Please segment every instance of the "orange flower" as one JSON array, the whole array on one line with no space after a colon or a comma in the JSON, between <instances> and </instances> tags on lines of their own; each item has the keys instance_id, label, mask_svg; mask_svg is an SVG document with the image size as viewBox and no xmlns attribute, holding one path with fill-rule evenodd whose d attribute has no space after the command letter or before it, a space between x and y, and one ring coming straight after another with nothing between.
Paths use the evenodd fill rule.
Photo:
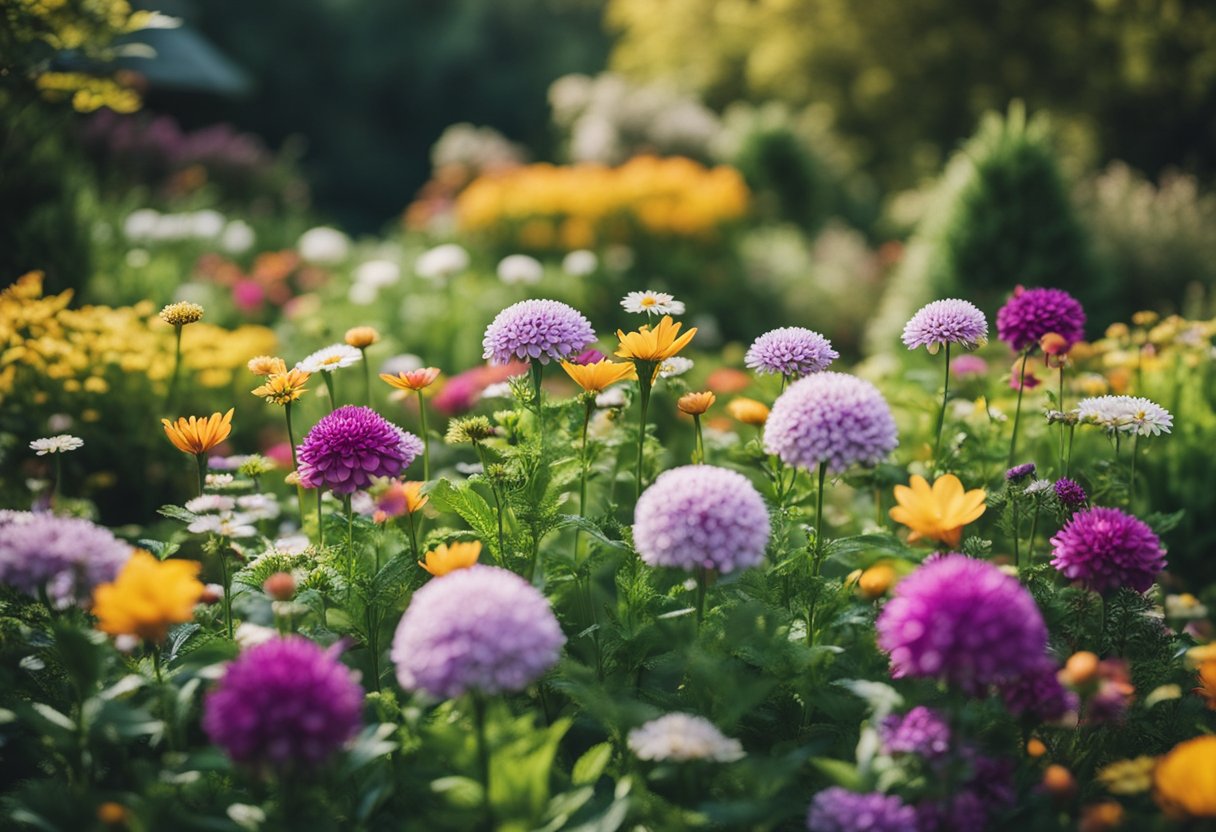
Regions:
<instances>
[{"instance_id":1,"label":"orange flower","mask_svg":"<svg viewBox=\"0 0 1216 832\"><path fill-rule=\"evenodd\" d=\"M722 367L711 372L706 380L707 388L717 393L725 394L742 392L752 383L752 377L748 374L735 368Z\"/></svg>"},{"instance_id":2,"label":"orange flower","mask_svg":"<svg viewBox=\"0 0 1216 832\"><path fill-rule=\"evenodd\" d=\"M766 423L770 410L768 406L754 399L743 397L738 397L731 401L727 407L728 413L737 420L743 423L759 427Z\"/></svg>"},{"instance_id":3,"label":"orange flower","mask_svg":"<svg viewBox=\"0 0 1216 832\"><path fill-rule=\"evenodd\" d=\"M615 354L619 357L635 361L662 362L676 355L691 341L698 329L692 328L682 335L678 335L682 324L673 322L671 316L664 316L655 328L645 325L636 331L628 333L618 330L619 347Z\"/></svg>"},{"instance_id":4,"label":"orange flower","mask_svg":"<svg viewBox=\"0 0 1216 832\"><path fill-rule=\"evenodd\" d=\"M419 565L432 575L437 578L459 569L469 568L476 564L482 548L481 541L474 541L468 542L458 541L450 544L441 544L434 549L426 553L425 562L419 561Z\"/></svg>"},{"instance_id":5,"label":"orange flower","mask_svg":"<svg viewBox=\"0 0 1216 832\"><path fill-rule=\"evenodd\" d=\"M170 441L180 450L187 453L198 455L205 453L225 440L231 434L231 421L234 409L230 408L225 414L214 413L209 417L180 417L175 424L166 419L162 419L164 430Z\"/></svg>"},{"instance_id":6,"label":"orange flower","mask_svg":"<svg viewBox=\"0 0 1216 832\"><path fill-rule=\"evenodd\" d=\"M372 493L375 509L373 515L374 522L383 523L392 518L415 513L429 502L429 498L421 492L425 483L418 481L403 482L392 478L381 488L374 489Z\"/></svg>"},{"instance_id":7,"label":"orange flower","mask_svg":"<svg viewBox=\"0 0 1216 832\"><path fill-rule=\"evenodd\" d=\"M287 370L284 359L276 357L264 355L250 359L247 365L249 371L255 375L264 376L286 373Z\"/></svg>"},{"instance_id":8,"label":"orange flower","mask_svg":"<svg viewBox=\"0 0 1216 832\"><path fill-rule=\"evenodd\" d=\"M1216 710L1216 660L1210 659L1201 663L1198 669L1199 685L1194 691L1205 700L1209 709Z\"/></svg>"},{"instance_id":9,"label":"orange flower","mask_svg":"<svg viewBox=\"0 0 1216 832\"><path fill-rule=\"evenodd\" d=\"M702 415L717 401L714 392L692 392L681 396L677 402L677 406L680 411L689 415Z\"/></svg>"},{"instance_id":10,"label":"orange flower","mask_svg":"<svg viewBox=\"0 0 1216 832\"><path fill-rule=\"evenodd\" d=\"M632 363L618 362L605 359L594 363L582 365L562 361L561 366L570 377L587 393L598 393L615 383L626 380L632 380L637 378L636 368Z\"/></svg>"},{"instance_id":11,"label":"orange flower","mask_svg":"<svg viewBox=\"0 0 1216 832\"><path fill-rule=\"evenodd\" d=\"M920 475L912 475L910 482L911 487L900 485L895 486L894 493L898 505L890 509L890 517L912 530L908 540L913 542L922 538L938 541L953 548L959 544L963 527L984 514L986 493L982 488L966 491L958 477L952 474L946 474L936 480L932 486Z\"/></svg>"},{"instance_id":12,"label":"orange flower","mask_svg":"<svg viewBox=\"0 0 1216 832\"><path fill-rule=\"evenodd\" d=\"M429 367L406 372L399 373L395 376L388 374L380 374L380 379L395 388L408 391L419 391L429 386L436 380L440 373L439 368Z\"/></svg>"},{"instance_id":13,"label":"orange flower","mask_svg":"<svg viewBox=\"0 0 1216 832\"><path fill-rule=\"evenodd\" d=\"M347 331L344 340L347 345L360 349L365 349L380 340L380 336L377 330L369 326L353 327Z\"/></svg>"},{"instance_id":14,"label":"orange flower","mask_svg":"<svg viewBox=\"0 0 1216 832\"><path fill-rule=\"evenodd\" d=\"M1206 735L1180 743L1159 761L1154 771L1154 798L1165 814L1172 818L1216 818L1216 736Z\"/></svg>"},{"instance_id":15,"label":"orange flower","mask_svg":"<svg viewBox=\"0 0 1216 832\"><path fill-rule=\"evenodd\" d=\"M858 579L858 590L863 597L869 600L873 600L885 595L897 578L896 570L889 564L881 563L870 567L863 572Z\"/></svg>"},{"instance_id":16,"label":"orange flower","mask_svg":"<svg viewBox=\"0 0 1216 832\"><path fill-rule=\"evenodd\" d=\"M184 560L159 560L146 551L136 550L113 582L99 585L94 592L93 614L98 618L98 629L111 635L129 635L155 642L164 641L169 625L191 621L194 607L203 594L204 586L197 578L201 568L201 563Z\"/></svg>"},{"instance_id":17,"label":"orange flower","mask_svg":"<svg viewBox=\"0 0 1216 832\"><path fill-rule=\"evenodd\" d=\"M281 405L286 405L300 398L307 389L303 386L309 379L311 374L294 368L289 371L281 373L274 373L268 376L265 383L251 391L255 395L263 398L270 402Z\"/></svg>"}]
</instances>

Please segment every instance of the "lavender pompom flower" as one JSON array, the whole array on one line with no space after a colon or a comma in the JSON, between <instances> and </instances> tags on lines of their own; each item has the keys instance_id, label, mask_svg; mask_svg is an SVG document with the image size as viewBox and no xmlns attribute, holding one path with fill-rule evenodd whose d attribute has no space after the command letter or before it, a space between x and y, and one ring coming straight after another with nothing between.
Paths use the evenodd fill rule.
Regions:
<instances>
[{"instance_id":1,"label":"lavender pompom flower","mask_svg":"<svg viewBox=\"0 0 1216 832\"><path fill-rule=\"evenodd\" d=\"M1165 554L1157 536L1148 525L1135 517L1115 508L1095 507L1076 513L1051 540L1053 551L1052 565L1066 577L1102 594L1124 586L1142 593L1149 588L1166 564Z\"/></svg>"},{"instance_id":2,"label":"lavender pompom flower","mask_svg":"<svg viewBox=\"0 0 1216 832\"><path fill-rule=\"evenodd\" d=\"M917 828L917 814L914 808L906 804L898 797L875 793L858 793L837 786L825 789L816 795L809 809L806 826L810 832L906 832Z\"/></svg>"},{"instance_id":3,"label":"lavender pompom flower","mask_svg":"<svg viewBox=\"0 0 1216 832\"><path fill-rule=\"evenodd\" d=\"M627 742L629 749L641 760L682 762L700 760L719 762L734 762L745 756L742 746L738 740L726 737L714 724L701 717L683 713L669 713L652 720L629 732Z\"/></svg>"},{"instance_id":4,"label":"lavender pompom flower","mask_svg":"<svg viewBox=\"0 0 1216 832\"><path fill-rule=\"evenodd\" d=\"M889 754L912 754L927 760L937 759L945 755L950 749L951 731L945 719L935 711L924 706L917 706L902 715L894 714L887 716L879 726L879 734L884 750Z\"/></svg>"},{"instance_id":5,"label":"lavender pompom flower","mask_svg":"<svg viewBox=\"0 0 1216 832\"><path fill-rule=\"evenodd\" d=\"M643 494L636 504L634 530L635 545L643 561L652 566L676 567L689 571L703 568L725 573L758 565L763 560L770 533L770 521L764 501L747 478L731 470L705 465L689 465L665 471Z\"/></svg>"},{"instance_id":6,"label":"lavender pompom flower","mask_svg":"<svg viewBox=\"0 0 1216 832\"><path fill-rule=\"evenodd\" d=\"M519 575L497 567L472 566L431 581L416 592L398 626L391 652L401 686L407 690L421 691L437 699L453 698L470 691L487 694L516 691L526 687L556 663L565 639L547 599Z\"/></svg>"},{"instance_id":7,"label":"lavender pompom flower","mask_svg":"<svg viewBox=\"0 0 1216 832\"><path fill-rule=\"evenodd\" d=\"M323 417L307 434L297 450L301 481L307 480L309 487L327 487L339 494L349 494L369 487L375 478L399 476L422 451L421 439L389 422L369 407L344 406Z\"/></svg>"},{"instance_id":8,"label":"lavender pompom flower","mask_svg":"<svg viewBox=\"0 0 1216 832\"><path fill-rule=\"evenodd\" d=\"M216 687L208 693L204 704L203 727L213 743L222 747L235 762L280 771L321 766L360 730L363 692L352 671L341 663L335 653L299 636L272 639L246 650L228 666Z\"/></svg>"},{"instance_id":9,"label":"lavender pompom flower","mask_svg":"<svg viewBox=\"0 0 1216 832\"><path fill-rule=\"evenodd\" d=\"M1016 352L1021 352L1036 345L1043 336L1049 333L1055 333L1062 337L1069 348L1084 338L1085 313L1080 303L1064 290L1044 288L1025 289L1019 286L998 313L997 318L998 337Z\"/></svg>"},{"instance_id":10,"label":"lavender pompom flower","mask_svg":"<svg viewBox=\"0 0 1216 832\"><path fill-rule=\"evenodd\" d=\"M956 685L967 693L979 693L989 685L1012 681L1039 667L1047 646L1047 629L1032 597L1019 582L991 564L959 554L948 554L926 562L899 583L877 622L878 644L890 657L892 678L917 677L933 678Z\"/></svg>"},{"instance_id":11,"label":"lavender pompom flower","mask_svg":"<svg viewBox=\"0 0 1216 832\"><path fill-rule=\"evenodd\" d=\"M840 473L854 464L873 465L885 458L898 444L897 429L888 405L880 392L869 382L851 375L834 372L822 372L807 377L791 385L774 403L764 429L764 444L766 452L778 455L784 463L811 471L824 462L831 473Z\"/></svg>"},{"instance_id":12,"label":"lavender pompom flower","mask_svg":"<svg viewBox=\"0 0 1216 832\"><path fill-rule=\"evenodd\" d=\"M745 356L745 365L761 374L780 374L793 380L825 370L840 355L833 348L831 342L821 334L802 327L784 327L772 330L758 337L750 347Z\"/></svg>"},{"instance_id":13,"label":"lavender pompom flower","mask_svg":"<svg viewBox=\"0 0 1216 832\"><path fill-rule=\"evenodd\" d=\"M1034 474L1036 470L1036 464L1031 462L1017 465L1010 468L1005 472L1005 479L1009 482L1018 482Z\"/></svg>"},{"instance_id":14,"label":"lavender pompom flower","mask_svg":"<svg viewBox=\"0 0 1216 832\"><path fill-rule=\"evenodd\" d=\"M523 300L502 310L487 328L483 339L484 357L497 365L505 365L517 360L528 361L534 359L546 364L552 359L559 360L568 358L579 353L595 341L596 335L587 319L575 309L557 300Z\"/></svg>"},{"instance_id":15,"label":"lavender pompom flower","mask_svg":"<svg viewBox=\"0 0 1216 832\"><path fill-rule=\"evenodd\" d=\"M905 326L902 337L903 344L910 350L925 346L930 354L935 354L943 345L958 344L968 349L974 349L986 343L988 335L988 324L982 312L972 303L959 299L945 299L931 302L915 313Z\"/></svg>"},{"instance_id":16,"label":"lavender pompom flower","mask_svg":"<svg viewBox=\"0 0 1216 832\"><path fill-rule=\"evenodd\" d=\"M89 600L96 585L113 581L130 556L133 548L116 538L106 529L81 518L59 517L50 514L0 510L0 582L33 597L39 597L43 590L54 607L62 608Z\"/></svg>"},{"instance_id":17,"label":"lavender pompom flower","mask_svg":"<svg viewBox=\"0 0 1216 832\"><path fill-rule=\"evenodd\" d=\"M1086 504L1088 497L1083 487L1075 481L1069 478L1061 478L1054 483L1054 491L1059 502L1068 508L1076 508Z\"/></svg>"}]
</instances>

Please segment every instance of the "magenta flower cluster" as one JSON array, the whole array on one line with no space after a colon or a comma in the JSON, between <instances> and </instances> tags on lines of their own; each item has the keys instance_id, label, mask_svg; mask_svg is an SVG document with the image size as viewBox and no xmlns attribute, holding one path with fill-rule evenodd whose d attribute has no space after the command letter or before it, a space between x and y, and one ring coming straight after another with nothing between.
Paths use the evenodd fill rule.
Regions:
<instances>
[{"instance_id":1,"label":"magenta flower cluster","mask_svg":"<svg viewBox=\"0 0 1216 832\"><path fill-rule=\"evenodd\" d=\"M1149 589L1166 564L1165 553L1157 536L1146 523L1116 508L1096 507L1076 513L1051 540L1053 548L1051 564L1066 577L1097 593L1106 593L1125 586L1140 593Z\"/></svg>"},{"instance_id":2,"label":"magenta flower cluster","mask_svg":"<svg viewBox=\"0 0 1216 832\"><path fill-rule=\"evenodd\" d=\"M213 743L223 748L234 761L261 769L279 771L314 768L324 763L359 731L364 694L352 671L340 662L333 649L327 650L300 636L273 639L248 649L228 665L218 685L206 695L202 726Z\"/></svg>"},{"instance_id":3,"label":"magenta flower cluster","mask_svg":"<svg viewBox=\"0 0 1216 832\"><path fill-rule=\"evenodd\" d=\"M724 573L756 566L763 560L770 533L770 522L765 502L748 479L735 471L706 465L689 465L665 471L643 494L636 504L633 532L635 546L643 561L652 566L680 568L689 571L704 568Z\"/></svg>"},{"instance_id":4,"label":"magenta flower cluster","mask_svg":"<svg viewBox=\"0 0 1216 832\"><path fill-rule=\"evenodd\" d=\"M827 338L817 332L801 327L784 327L772 330L758 337L750 347L745 356L745 365L761 374L778 374L795 379L822 371L840 356Z\"/></svg>"},{"instance_id":5,"label":"magenta flower cluster","mask_svg":"<svg viewBox=\"0 0 1216 832\"><path fill-rule=\"evenodd\" d=\"M1086 504L1088 497L1083 487L1075 481L1069 478L1061 478L1055 482L1053 488L1057 498L1062 505L1072 508L1076 508Z\"/></svg>"},{"instance_id":6,"label":"magenta flower cluster","mask_svg":"<svg viewBox=\"0 0 1216 832\"><path fill-rule=\"evenodd\" d=\"M885 751L889 754L911 754L928 760L939 759L950 751L951 731L947 722L938 712L924 706L917 706L902 715L893 714L886 717L879 726L879 736Z\"/></svg>"},{"instance_id":7,"label":"magenta flower cluster","mask_svg":"<svg viewBox=\"0 0 1216 832\"><path fill-rule=\"evenodd\" d=\"M988 685L1012 682L1040 666L1047 647L1047 629L1032 597L1019 582L991 564L959 554L950 554L928 560L897 585L894 595L877 620L878 644L890 657L893 678L920 677L945 681L973 694L982 692Z\"/></svg>"},{"instance_id":8,"label":"magenta flower cluster","mask_svg":"<svg viewBox=\"0 0 1216 832\"><path fill-rule=\"evenodd\" d=\"M823 462L831 473L842 472L854 464L873 465L885 458L898 444L896 425L886 401L874 385L855 376L834 372L822 372L807 377L791 385L774 403L764 429L764 444L766 452L778 455L785 464L812 471Z\"/></svg>"},{"instance_id":9,"label":"magenta flower cluster","mask_svg":"<svg viewBox=\"0 0 1216 832\"><path fill-rule=\"evenodd\" d=\"M903 344L910 350L923 346L933 353L946 344L956 344L968 349L976 348L987 341L988 325L984 315L973 303L959 299L945 299L931 302L915 313L905 326L902 337Z\"/></svg>"},{"instance_id":10,"label":"magenta flower cluster","mask_svg":"<svg viewBox=\"0 0 1216 832\"><path fill-rule=\"evenodd\" d=\"M997 321L998 337L1016 352L1032 347L1046 334L1055 333L1063 337L1070 347L1084 338L1085 313L1080 303L1064 290L1042 288L1028 289L1018 287L1006 303L998 312Z\"/></svg>"},{"instance_id":11,"label":"magenta flower cluster","mask_svg":"<svg viewBox=\"0 0 1216 832\"><path fill-rule=\"evenodd\" d=\"M131 553L131 546L117 539L106 529L80 518L59 517L46 513L36 513L0 510L0 582L36 598L44 591L53 605L60 608L88 601L96 585L114 580Z\"/></svg>"},{"instance_id":12,"label":"magenta flower cluster","mask_svg":"<svg viewBox=\"0 0 1216 832\"><path fill-rule=\"evenodd\" d=\"M401 687L411 691L420 691L438 699L454 698L468 692L492 694L522 690L556 663L565 639L547 599L526 580L507 570L488 566L476 566L433 579L415 593L397 628L391 652Z\"/></svg>"},{"instance_id":13,"label":"magenta flower cluster","mask_svg":"<svg viewBox=\"0 0 1216 832\"><path fill-rule=\"evenodd\" d=\"M539 360L542 364L568 358L579 353L595 341L596 335L588 320L578 311L566 304L554 300L535 299L521 301L503 309L486 329L483 340L484 357L494 364L506 364L516 360Z\"/></svg>"},{"instance_id":14,"label":"magenta flower cluster","mask_svg":"<svg viewBox=\"0 0 1216 832\"><path fill-rule=\"evenodd\" d=\"M808 812L807 827L810 832L906 832L917 829L917 815L914 808L904 803L899 797L880 793L857 793L835 785L821 791L815 797Z\"/></svg>"},{"instance_id":15,"label":"magenta flower cluster","mask_svg":"<svg viewBox=\"0 0 1216 832\"><path fill-rule=\"evenodd\" d=\"M344 406L323 417L307 434L297 450L301 480L307 487L326 487L341 495L370 487L374 478L399 476L423 450L420 438L401 429L367 407Z\"/></svg>"}]
</instances>

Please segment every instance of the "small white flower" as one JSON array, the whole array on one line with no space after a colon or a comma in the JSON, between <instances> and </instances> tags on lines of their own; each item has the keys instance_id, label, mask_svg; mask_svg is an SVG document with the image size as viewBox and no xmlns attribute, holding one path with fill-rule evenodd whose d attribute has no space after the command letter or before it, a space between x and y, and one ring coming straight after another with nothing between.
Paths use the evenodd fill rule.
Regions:
<instances>
[{"instance_id":1,"label":"small white flower","mask_svg":"<svg viewBox=\"0 0 1216 832\"><path fill-rule=\"evenodd\" d=\"M275 519L281 514L281 508L278 502L271 494L250 494L241 496L236 499L236 505L250 519L254 521Z\"/></svg>"},{"instance_id":2,"label":"small white flower","mask_svg":"<svg viewBox=\"0 0 1216 832\"><path fill-rule=\"evenodd\" d=\"M244 221L239 219L228 222L220 237L220 246L227 254L241 254L252 248L256 241L256 235L252 227Z\"/></svg>"},{"instance_id":3,"label":"small white flower","mask_svg":"<svg viewBox=\"0 0 1216 832\"><path fill-rule=\"evenodd\" d=\"M456 244L448 243L430 249L418 257L414 265L414 272L425 279L438 281L452 278L462 273L468 269L470 262L470 257L464 248Z\"/></svg>"},{"instance_id":4,"label":"small white flower","mask_svg":"<svg viewBox=\"0 0 1216 832\"><path fill-rule=\"evenodd\" d=\"M340 262L346 258L349 250L350 242L348 237L339 230L328 227L315 227L305 232L297 242L297 248L302 258L308 261L316 263L335 263Z\"/></svg>"},{"instance_id":5,"label":"small white flower","mask_svg":"<svg viewBox=\"0 0 1216 832\"><path fill-rule=\"evenodd\" d=\"M236 501L231 497L214 494L205 494L187 501L184 507L189 511L196 514L202 514L212 512L223 512L232 511L236 505Z\"/></svg>"},{"instance_id":6,"label":"small white flower","mask_svg":"<svg viewBox=\"0 0 1216 832\"><path fill-rule=\"evenodd\" d=\"M243 650L269 641L278 637L278 632L273 628L245 621L238 625L234 632L234 639Z\"/></svg>"},{"instance_id":7,"label":"small white flower","mask_svg":"<svg viewBox=\"0 0 1216 832\"><path fill-rule=\"evenodd\" d=\"M362 357L360 350L343 343L331 345L316 351L297 363L296 368L303 371L313 374L323 371L332 372L338 369L351 366L359 362Z\"/></svg>"},{"instance_id":8,"label":"small white flower","mask_svg":"<svg viewBox=\"0 0 1216 832\"><path fill-rule=\"evenodd\" d=\"M1080 423L1097 425L1112 433L1118 431L1145 436L1171 432L1172 416L1166 409L1146 398L1140 397L1107 395L1082 399L1074 410Z\"/></svg>"},{"instance_id":9,"label":"small white flower","mask_svg":"<svg viewBox=\"0 0 1216 832\"><path fill-rule=\"evenodd\" d=\"M648 315L682 315L685 311L685 305L669 294L647 290L630 292L622 299L621 304L626 311L639 314L644 313Z\"/></svg>"},{"instance_id":10,"label":"small white flower","mask_svg":"<svg viewBox=\"0 0 1216 832\"><path fill-rule=\"evenodd\" d=\"M227 473L207 473L205 479L205 487L213 489L224 489L234 484L235 480L234 475Z\"/></svg>"},{"instance_id":11,"label":"small white flower","mask_svg":"<svg viewBox=\"0 0 1216 832\"><path fill-rule=\"evenodd\" d=\"M236 539L256 537L258 532L249 522L250 518L246 515L236 514L208 514L198 518L187 527L188 531L195 534L214 534L221 537L232 539Z\"/></svg>"},{"instance_id":12,"label":"small white flower","mask_svg":"<svg viewBox=\"0 0 1216 832\"><path fill-rule=\"evenodd\" d=\"M393 261L382 259L364 261L355 269L353 277L356 283L378 288L392 285L398 282L400 278L400 267Z\"/></svg>"},{"instance_id":13,"label":"small white flower","mask_svg":"<svg viewBox=\"0 0 1216 832\"><path fill-rule=\"evenodd\" d=\"M694 365L694 361L688 358L681 356L673 356L661 364L659 370L659 374L660 378L672 378L682 375L690 370Z\"/></svg>"},{"instance_id":14,"label":"small white flower","mask_svg":"<svg viewBox=\"0 0 1216 832\"><path fill-rule=\"evenodd\" d=\"M543 277L544 270L542 264L534 258L524 254L515 254L504 257L497 266L497 275L501 281L509 285L529 285L538 283Z\"/></svg>"},{"instance_id":15,"label":"small white flower","mask_svg":"<svg viewBox=\"0 0 1216 832\"><path fill-rule=\"evenodd\" d=\"M293 534L275 540L273 544L274 550L280 554L293 555L299 555L304 553L308 548L310 544L309 538L303 534Z\"/></svg>"},{"instance_id":16,"label":"small white flower","mask_svg":"<svg viewBox=\"0 0 1216 832\"><path fill-rule=\"evenodd\" d=\"M84 443L82 439L66 434L61 434L55 436L37 439L30 442L29 448L37 452L38 457L48 454L69 452L81 448Z\"/></svg>"},{"instance_id":17,"label":"small white flower","mask_svg":"<svg viewBox=\"0 0 1216 832\"><path fill-rule=\"evenodd\" d=\"M1039 478L1033 481L1024 489L1025 493L1030 494L1035 494L1047 491L1052 487L1052 483L1048 480Z\"/></svg>"},{"instance_id":18,"label":"small white flower","mask_svg":"<svg viewBox=\"0 0 1216 832\"><path fill-rule=\"evenodd\" d=\"M507 381L491 384L483 389L480 395L480 399L495 398L512 398L511 384Z\"/></svg>"},{"instance_id":19,"label":"small white flower","mask_svg":"<svg viewBox=\"0 0 1216 832\"><path fill-rule=\"evenodd\" d=\"M356 282L352 283L348 291L348 299L351 304L358 306L369 306L375 303L378 297L378 287L371 284Z\"/></svg>"},{"instance_id":20,"label":"small white flower","mask_svg":"<svg viewBox=\"0 0 1216 832\"><path fill-rule=\"evenodd\" d=\"M212 239L218 237L223 231L226 225L226 219L221 213L209 209L205 209L187 215L188 227L191 236L201 239Z\"/></svg>"},{"instance_id":21,"label":"small white flower","mask_svg":"<svg viewBox=\"0 0 1216 832\"><path fill-rule=\"evenodd\" d=\"M649 722L629 732L627 743L631 751L641 760L682 762L696 760L705 760L717 762L732 762L745 757L740 741L725 736L709 721L697 716L681 713L670 713Z\"/></svg>"},{"instance_id":22,"label":"small white flower","mask_svg":"<svg viewBox=\"0 0 1216 832\"><path fill-rule=\"evenodd\" d=\"M232 821L243 829L255 832L266 821L266 815L263 809L255 805L235 803L228 806L226 813ZM242 623L241 627L246 626Z\"/></svg>"},{"instance_id":23,"label":"small white flower","mask_svg":"<svg viewBox=\"0 0 1216 832\"><path fill-rule=\"evenodd\" d=\"M1188 593L1182 594L1171 594L1166 596L1164 606L1166 617L1173 619L1199 619L1206 618L1208 614L1208 609L1198 598Z\"/></svg>"},{"instance_id":24,"label":"small white flower","mask_svg":"<svg viewBox=\"0 0 1216 832\"><path fill-rule=\"evenodd\" d=\"M148 240L154 235L160 216L158 212L152 209L139 209L128 215L124 221L123 226L124 235L131 240Z\"/></svg>"},{"instance_id":25,"label":"small white flower","mask_svg":"<svg viewBox=\"0 0 1216 832\"><path fill-rule=\"evenodd\" d=\"M595 402L597 407L602 408L610 408L623 407L626 402L626 396L622 388L616 387L612 387L605 390L596 396Z\"/></svg>"},{"instance_id":26,"label":"small white flower","mask_svg":"<svg viewBox=\"0 0 1216 832\"><path fill-rule=\"evenodd\" d=\"M562 261L562 270L570 276L579 277L587 276L595 272L598 267L598 257L594 252L583 249L568 252Z\"/></svg>"},{"instance_id":27,"label":"small white flower","mask_svg":"<svg viewBox=\"0 0 1216 832\"><path fill-rule=\"evenodd\" d=\"M457 472L467 476L484 473L484 469L481 463L456 462L455 467Z\"/></svg>"}]
</instances>

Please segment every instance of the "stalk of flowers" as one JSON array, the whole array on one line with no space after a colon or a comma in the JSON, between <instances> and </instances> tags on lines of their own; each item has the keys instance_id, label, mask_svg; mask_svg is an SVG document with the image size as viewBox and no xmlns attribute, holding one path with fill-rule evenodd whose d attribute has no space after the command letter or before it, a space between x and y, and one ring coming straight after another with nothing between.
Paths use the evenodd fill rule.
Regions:
<instances>
[{"instance_id":1,"label":"stalk of flowers","mask_svg":"<svg viewBox=\"0 0 1216 832\"><path fill-rule=\"evenodd\" d=\"M1134 504L1136 476L1140 439L1144 436L1158 436L1163 433L1170 433L1173 425L1173 417L1169 411L1147 398L1121 395L1107 395L1082 399L1075 410L1077 422L1081 424L1101 426L1115 441L1115 452L1118 457L1120 439L1123 434L1132 434L1132 445L1128 479L1128 506Z\"/></svg>"},{"instance_id":2,"label":"stalk of flowers","mask_svg":"<svg viewBox=\"0 0 1216 832\"><path fill-rule=\"evenodd\" d=\"M367 349L380 340L380 333L371 326L360 326L348 329L344 336L345 344L356 349L360 352L363 369L364 391L364 404L370 406L371 399L370 367L367 357Z\"/></svg>"},{"instance_id":3,"label":"stalk of flowers","mask_svg":"<svg viewBox=\"0 0 1216 832\"><path fill-rule=\"evenodd\" d=\"M190 324L198 322L203 317L204 311L203 307L198 304L183 301L165 306L159 314L160 319L174 327L175 333L175 348L173 369L169 388L164 406L167 411L174 403L182 360L182 332L184 327Z\"/></svg>"},{"instance_id":4,"label":"stalk of flowers","mask_svg":"<svg viewBox=\"0 0 1216 832\"><path fill-rule=\"evenodd\" d=\"M423 391L432 385L440 375L439 368L427 367L405 372L400 372L395 375L384 373L380 374L380 379L395 389L415 393L419 410L420 429L423 445L423 480L430 482L429 447L429 434L425 401Z\"/></svg>"},{"instance_id":5,"label":"stalk of flowers","mask_svg":"<svg viewBox=\"0 0 1216 832\"><path fill-rule=\"evenodd\" d=\"M363 351L344 343L339 343L320 349L298 362L295 369L311 375L321 373L329 396L331 412L337 409L337 401L334 375L337 370L351 366L363 359Z\"/></svg>"},{"instance_id":6,"label":"stalk of flowers","mask_svg":"<svg viewBox=\"0 0 1216 832\"><path fill-rule=\"evenodd\" d=\"M206 454L228 438L231 432L231 421L235 409L231 408L225 413L216 412L207 417L179 417L175 423L165 419L161 420L166 435L172 444L180 450L193 455L196 462L198 478L198 494L202 496L205 486Z\"/></svg>"},{"instance_id":7,"label":"stalk of flowers","mask_svg":"<svg viewBox=\"0 0 1216 832\"><path fill-rule=\"evenodd\" d=\"M683 334L679 333L682 324L673 322L670 316L665 315L653 329L646 324L630 334L617 330L619 344L615 355L633 362L639 383L640 412L638 434L636 478L636 495L641 497L644 475L644 448L647 429L647 418L652 387L661 364L679 353L695 336L697 329L693 327Z\"/></svg>"},{"instance_id":8,"label":"stalk of flowers","mask_svg":"<svg viewBox=\"0 0 1216 832\"><path fill-rule=\"evenodd\" d=\"M83 448L84 442L80 438L64 434L32 440L29 444L29 448L35 451L38 456L52 455L55 467L54 481L51 494L51 501L52 507L56 505L62 490L63 468L62 458L64 454Z\"/></svg>"},{"instance_id":9,"label":"stalk of flowers","mask_svg":"<svg viewBox=\"0 0 1216 832\"><path fill-rule=\"evenodd\" d=\"M622 362L614 362L602 357L599 361L584 364L562 361L561 366L566 373L583 391L581 396L584 406L584 416L581 429L581 466L579 516L586 517L587 483L590 462L590 449L588 441L588 430L592 414L596 405L596 397L613 384L638 378L634 364Z\"/></svg>"}]
</instances>

